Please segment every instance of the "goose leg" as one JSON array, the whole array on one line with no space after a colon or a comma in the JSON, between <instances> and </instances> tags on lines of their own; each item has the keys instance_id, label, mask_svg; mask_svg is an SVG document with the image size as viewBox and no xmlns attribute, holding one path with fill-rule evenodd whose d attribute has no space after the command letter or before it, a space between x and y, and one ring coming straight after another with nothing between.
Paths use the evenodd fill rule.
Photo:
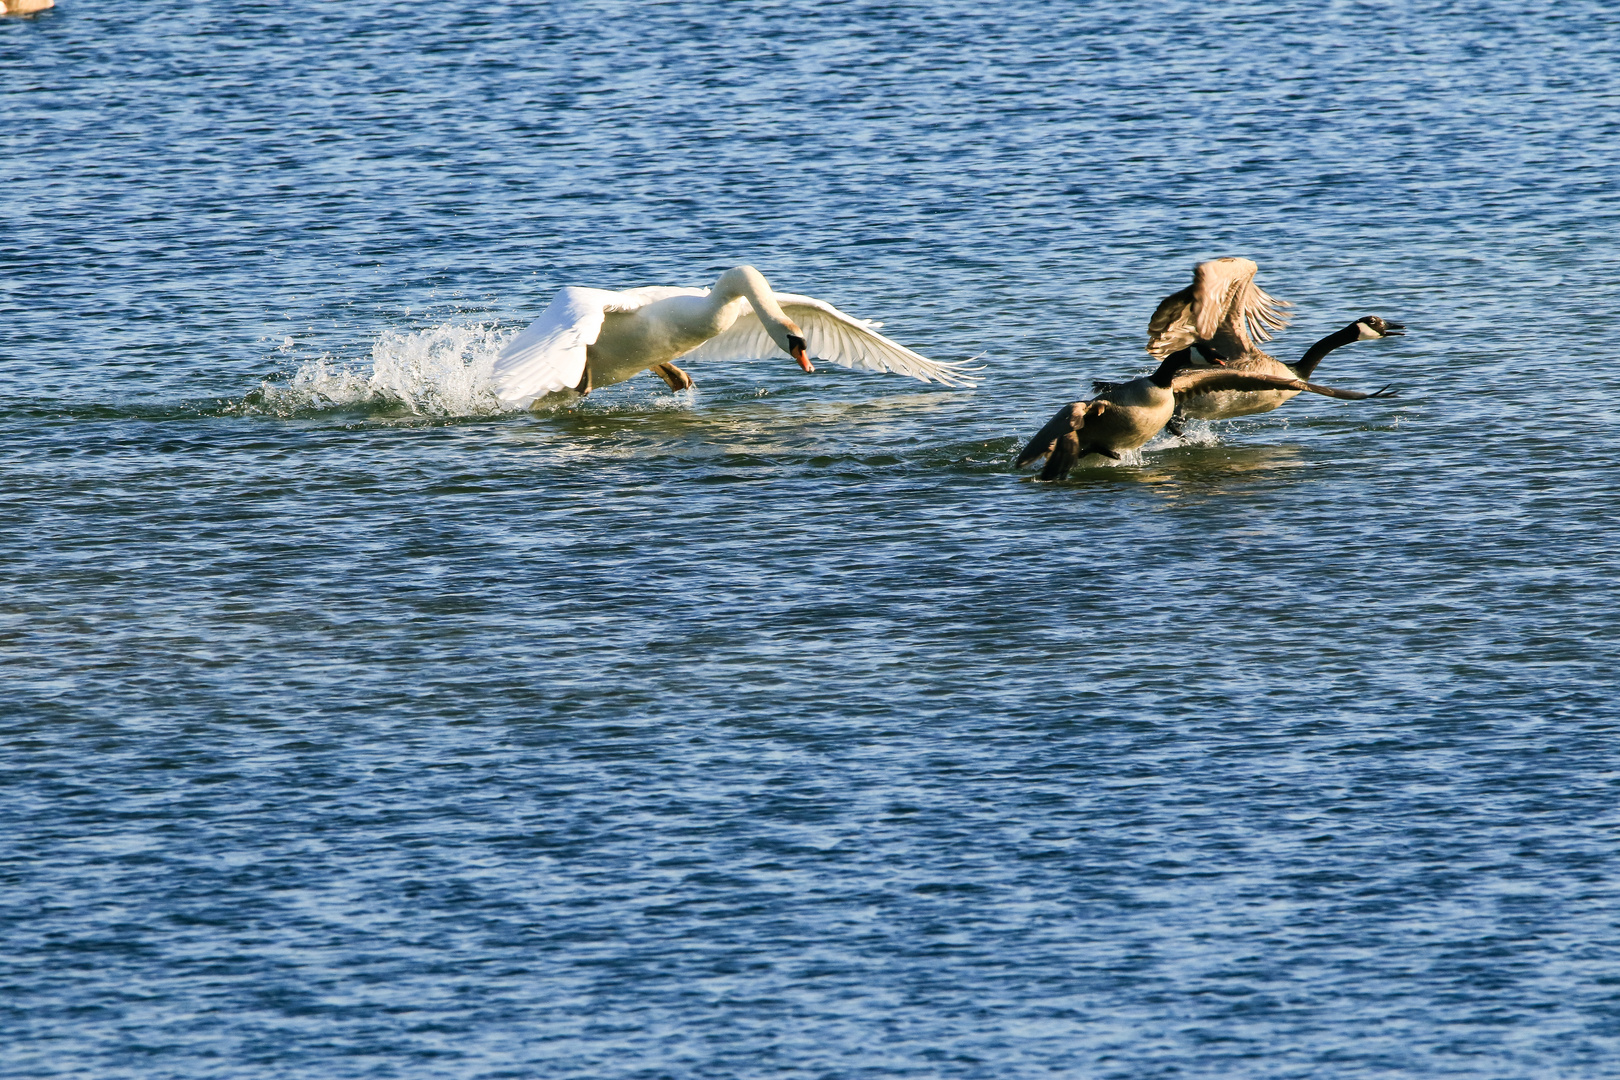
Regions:
<instances>
[{"instance_id":1,"label":"goose leg","mask_svg":"<svg viewBox=\"0 0 1620 1080\"><path fill-rule=\"evenodd\" d=\"M660 376L673 391L688 389L695 385L694 381L689 374L672 363L667 363L653 366L652 370Z\"/></svg>"},{"instance_id":2,"label":"goose leg","mask_svg":"<svg viewBox=\"0 0 1620 1080\"><path fill-rule=\"evenodd\" d=\"M1171 417L1166 424L1166 429L1172 436L1179 437L1184 433L1186 420L1184 415L1178 409Z\"/></svg>"}]
</instances>

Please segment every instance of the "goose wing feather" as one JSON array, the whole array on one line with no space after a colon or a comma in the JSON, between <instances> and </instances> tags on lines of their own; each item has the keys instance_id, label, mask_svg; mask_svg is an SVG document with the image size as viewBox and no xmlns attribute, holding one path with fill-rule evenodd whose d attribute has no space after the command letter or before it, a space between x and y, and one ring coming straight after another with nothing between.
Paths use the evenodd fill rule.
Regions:
<instances>
[{"instance_id":1,"label":"goose wing feather","mask_svg":"<svg viewBox=\"0 0 1620 1080\"><path fill-rule=\"evenodd\" d=\"M1288 303L1272 297L1253 283L1258 267L1252 260L1234 257L1224 257L1197 264L1192 285L1163 299L1150 320L1148 351L1159 360L1198 341L1210 341L1223 356L1234 358L1255 350L1257 341L1270 341L1273 332L1289 324Z\"/></svg>"},{"instance_id":2,"label":"goose wing feather","mask_svg":"<svg viewBox=\"0 0 1620 1080\"><path fill-rule=\"evenodd\" d=\"M1395 397L1399 393L1385 388L1372 393L1341 389L1285 377L1211 368L1184 371L1172 380L1170 389L1177 394L1194 394L1227 391L1246 391L1288 389L1348 400Z\"/></svg>"},{"instance_id":3,"label":"goose wing feather","mask_svg":"<svg viewBox=\"0 0 1620 1080\"><path fill-rule=\"evenodd\" d=\"M1084 427L1086 416L1101 412L1100 406L1094 410L1092 401L1077 401L1062 407L1032 438L1020 452L1015 460L1015 467L1021 467L1056 452L1066 438L1073 436Z\"/></svg>"},{"instance_id":4,"label":"goose wing feather","mask_svg":"<svg viewBox=\"0 0 1620 1080\"><path fill-rule=\"evenodd\" d=\"M491 375L491 389L506 408L524 409L543 395L577 386L584 374L587 347L598 339L607 312L632 311L660 299L678 295L706 295L707 289L651 287L620 291L568 286L560 289L544 313L503 347L495 359Z\"/></svg>"},{"instance_id":5,"label":"goose wing feather","mask_svg":"<svg viewBox=\"0 0 1620 1080\"><path fill-rule=\"evenodd\" d=\"M933 361L876 332L873 324L848 315L827 302L803 295L778 292L774 297L785 314L803 330L811 357L853 369L895 373L950 386L974 386L973 369L963 364ZM740 316L729 329L682 355L687 360L751 359L782 354L756 313L750 309Z\"/></svg>"},{"instance_id":6,"label":"goose wing feather","mask_svg":"<svg viewBox=\"0 0 1620 1080\"><path fill-rule=\"evenodd\" d=\"M1101 400L1073 402L1061 408L1045 426L1032 438L1015 459L1015 467L1022 467L1043 457L1047 460L1040 474L1042 480L1059 480L1066 476L1082 455L1081 434L1088 418L1101 417L1109 408L1109 404Z\"/></svg>"}]
</instances>

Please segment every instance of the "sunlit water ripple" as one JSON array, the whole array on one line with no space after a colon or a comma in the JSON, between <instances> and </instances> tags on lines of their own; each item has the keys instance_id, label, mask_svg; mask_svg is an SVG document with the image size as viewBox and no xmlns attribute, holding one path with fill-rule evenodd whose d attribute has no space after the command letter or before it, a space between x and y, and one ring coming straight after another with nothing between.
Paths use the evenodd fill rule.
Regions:
<instances>
[{"instance_id":1,"label":"sunlit water ripple","mask_svg":"<svg viewBox=\"0 0 1620 1080\"><path fill-rule=\"evenodd\" d=\"M1620 438L1606 373L1620 305L1620 16L1605 5L879 4L60 3L51 13L0 22L0 730L6 767L0 793L0 1072L9 1077L1573 1077L1620 1076L1614 478ZM483 376L493 352L563 285L702 284L746 260L784 289L822 296L939 360L986 354L977 391L775 361L692 366L698 389L674 395L649 376L538 415L501 413ZM1364 313L1405 321L1410 336L1333 353L1321 381L1402 391L1393 402L1310 401L1157 442L1130 463L1037 485L1007 466L1022 439L1093 379L1141 373L1146 316L1201 257L1253 256L1267 288L1298 305L1280 356Z\"/></svg>"}]
</instances>

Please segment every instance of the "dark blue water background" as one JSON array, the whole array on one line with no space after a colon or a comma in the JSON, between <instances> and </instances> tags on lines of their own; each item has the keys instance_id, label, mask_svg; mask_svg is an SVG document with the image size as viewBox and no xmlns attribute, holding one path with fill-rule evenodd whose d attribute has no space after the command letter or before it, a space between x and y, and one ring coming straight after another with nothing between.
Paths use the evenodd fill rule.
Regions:
<instances>
[{"instance_id":1,"label":"dark blue water background","mask_svg":"<svg viewBox=\"0 0 1620 1080\"><path fill-rule=\"evenodd\" d=\"M0 21L0 1065L6 1077L1620 1077L1620 822L1614 345L1620 318L1620 17L1609 4L493 3L62 2L51 13ZM544 416L493 412L477 368L562 285L704 284L737 262L845 308L936 359L986 355L975 392L777 360L692 366L698 390L674 396L650 375ZM1362 313L1407 322L1410 336L1333 353L1322 381L1403 390L1394 403L1311 400L1151 446L1140 460L1044 486L1011 473L1009 454L1092 378L1139 374L1146 317L1201 257L1247 254L1298 316L1274 350L1286 358Z\"/></svg>"}]
</instances>

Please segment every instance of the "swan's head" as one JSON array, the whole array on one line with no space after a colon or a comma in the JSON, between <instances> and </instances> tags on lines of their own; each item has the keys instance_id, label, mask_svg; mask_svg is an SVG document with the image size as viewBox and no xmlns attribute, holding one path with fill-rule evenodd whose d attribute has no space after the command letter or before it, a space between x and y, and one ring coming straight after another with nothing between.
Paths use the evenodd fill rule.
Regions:
<instances>
[{"instance_id":1,"label":"swan's head","mask_svg":"<svg viewBox=\"0 0 1620 1080\"><path fill-rule=\"evenodd\" d=\"M1377 316L1367 316L1359 319L1354 324L1358 331L1358 340L1371 340L1391 336L1403 336L1405 329L1404 325L1387 321Z\"/></svg>"},{"instance_id":2,"label":"swan's head","mask_svg":"<svg viewBox=\"0 0 1620 1080\"><path fill-rule=\"evenodd\" d=\"M815 371L813 365L808 356L808 348L806 339L801 335L795 334L788 337L789 346L787 351L799 364L804 371L809 372Z\"/></svg>"},{"instance_id":3,"label":"swan's head","mask_svg":"<svg viewBox=\"0 0 1620 1080\"><path fill-rule=\"evenodd\" d=\"M765 320L766 328L775 343L796 360L804 371L813 373L814 367L808 355L808 344L803 331L791 320L784 319L779 323L774 320Z\"/></svg>"}]
</instances>

